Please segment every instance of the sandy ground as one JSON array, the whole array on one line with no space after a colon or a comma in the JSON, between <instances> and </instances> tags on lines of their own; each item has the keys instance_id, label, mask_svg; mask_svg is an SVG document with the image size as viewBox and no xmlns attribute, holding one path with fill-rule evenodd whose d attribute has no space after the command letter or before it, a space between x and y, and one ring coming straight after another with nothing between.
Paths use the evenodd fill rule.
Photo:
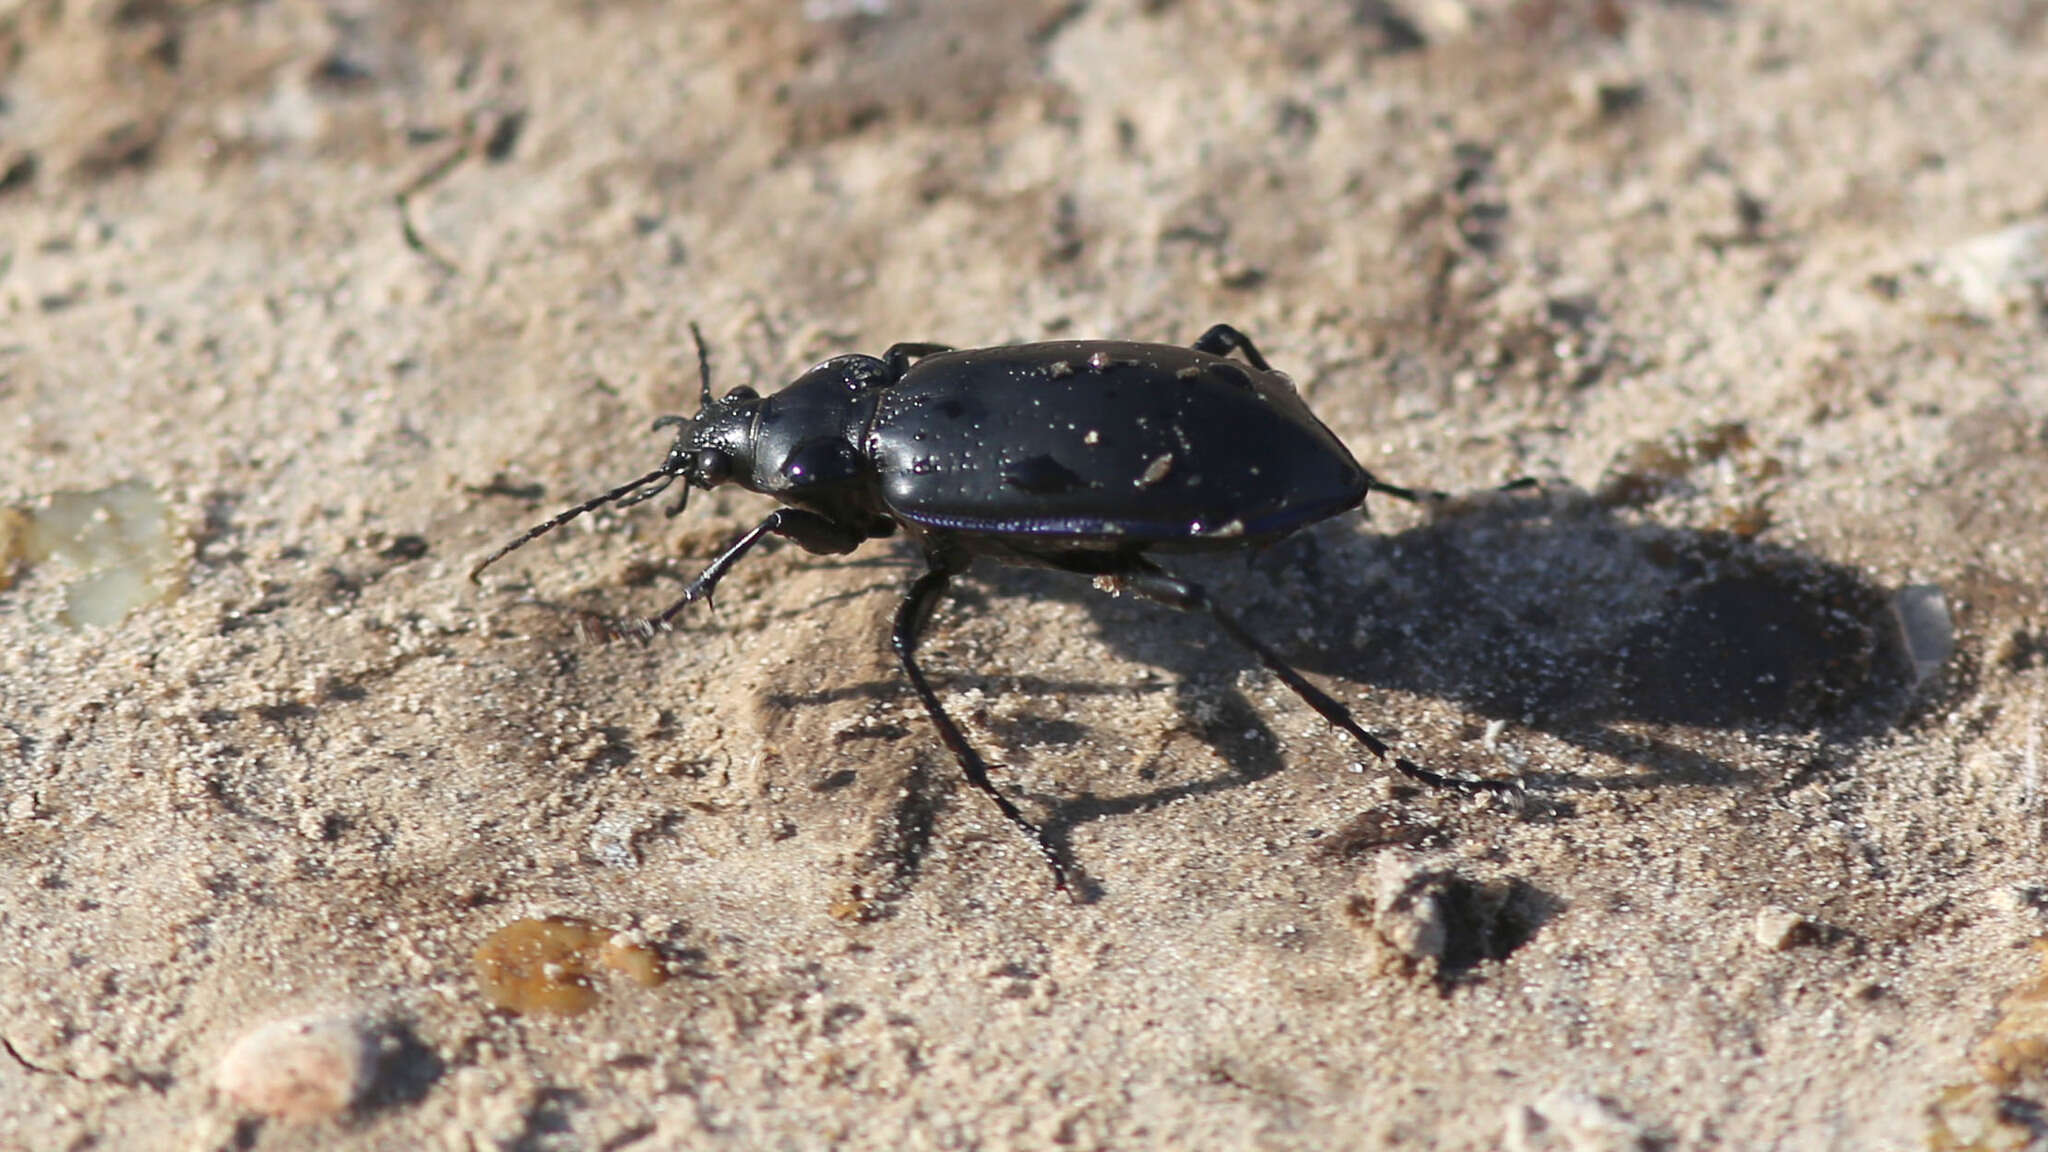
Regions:
<instances>
[{"instance_id":1,"label":"sandy ground","mask_svg":"<svg viewBox=\"0 0 2048 1152\"><path fill-rule=\"evenodd\" d=\"M2048 717L2048 7L2038 1L1302 0L416 3L0 2L0 501L8 588L0 604L0 1142L27 1148L2019 1148L2046 1141L2042 743ZM706 330L719 386L776 387L819 357L918 339L970 345L1097 335L1184 343L1218 320L1249 331L1367 466L1389 479L1467 492L1534 475L1546 489L1329 521L1260 555L1184 565L1405 752L1438 769L1524 779L1521 803L1433 794L1392 781L1208 626L1055 574L982 568L942 606L928 660L945 696L1019 804L1059 832L1090 899L1059 899L1031 846L960 779L885 651L886 626L917 559L885 541L843 560L766 548L658 643L599 642L592 615L653 611L768 503L742 491L588 517L466 584L467 566L510 533L658 462L652 415L695 409L690 321ZM672 972L657 988L602 974L584 1015L510 1015L479 990L471 955L502 927L546 915L627 932ZM262 1119L216 1087L222 1054L259 1024L309 1014L329 1021L331 1120ZM93 597L146 576L139 608L91 625Z\"/></svg>"}]
</instances>

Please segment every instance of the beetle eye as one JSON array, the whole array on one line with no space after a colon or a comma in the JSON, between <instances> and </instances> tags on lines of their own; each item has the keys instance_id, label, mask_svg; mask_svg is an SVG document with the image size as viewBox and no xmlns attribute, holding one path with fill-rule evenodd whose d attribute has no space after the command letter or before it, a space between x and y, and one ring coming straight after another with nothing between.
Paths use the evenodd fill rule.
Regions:
<instances>
[{"instance_id":1,"label":"beetle eye","mask_svg":"<svg viewBox=\"0 0 2048 1152\"><path fill-rule=\"evenodd\" d=\"M712 448L704 448L697 453L693 479L705 488L711 488L723 483L731 477L732 460L725 452Z\"/></svg>"},{"instance_id":2,"label":"beetle eye","mask_svg":"<svg viewBox=\"0 0 2048 1152\"><path fill-rule=\"evenodd\" d=\"M727 402L744 401L751 401L759 398L758 391L746 385L739 385L730 390L723 399Z\"/></svg>"}]
</instances>

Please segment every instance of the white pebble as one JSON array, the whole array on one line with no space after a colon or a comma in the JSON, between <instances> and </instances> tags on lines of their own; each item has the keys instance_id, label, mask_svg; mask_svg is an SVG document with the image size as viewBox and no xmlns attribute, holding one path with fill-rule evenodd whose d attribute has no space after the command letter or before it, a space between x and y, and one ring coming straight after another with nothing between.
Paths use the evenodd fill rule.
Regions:
<instances>
[{"instance_id":1,"label":"white pebble","mask_svg":"<svg viewBox=\"0 0 2048 1152\"><path fill-rule=\"evenodd\" d=\"M267 1022L242 1035L227 1051L216 1068L215 1087L240 1106L255 1113L292 1122L311 1122L336 1116L354 1104L368 1084L374 1062L373 1041L359 1020L347 1015L318 1013Z\"/></svg>"},{"instance_id":2,"label":"white pebble","mask_svg":"<svg viewBox=\"0 0 2048 1152\"><path fill-rule=\"evenodd\" d=\"M1753 927L1753 938L1759 946L1769 951L1782 952L1809 942L1814 934L1813 925L1804 916L1780 906L1766 905L1758 911Z\"/></svg>"},{"instance_id":3,"label":"white pebble","mask_svg":"<svg viewBox=\"0 0 2048 1152\"><path fill-rule=\"evenodd\" d=\"M1373 928L1394 951L1413 961L1436 961L1442 958L1449 939L1449 925L1441 895L1444 879L1441 873L1428 870L1405 852L1391 850L1380 853L1372 880Z\"/></svg>"},{"instance_id":4,"label":"white pebble","mask_svg":"<svg viewBox=\"0 0 2048 1152\"><path fill-rule=\"evenodd\" d=\"M2017 307L2038 307L2048 289L2048 219L2033 219L1973 237L1944 249L1934 257L1934 275L1955 290L1968 309L1993 319Z\"/></svg>"},{"instance_id":5,"label":"white pebble","mask_svg":"<svg viewBox=\"0 0 2048 1152\"><path fill-rule=\"evenodd\" d=\"M1938 585L1906 585L1895 594L1892 605L1913 672L1915 685L1921 683L1937 674L1954 652L1953 622L1943 592Z\"/></svg>"}]
</instances>

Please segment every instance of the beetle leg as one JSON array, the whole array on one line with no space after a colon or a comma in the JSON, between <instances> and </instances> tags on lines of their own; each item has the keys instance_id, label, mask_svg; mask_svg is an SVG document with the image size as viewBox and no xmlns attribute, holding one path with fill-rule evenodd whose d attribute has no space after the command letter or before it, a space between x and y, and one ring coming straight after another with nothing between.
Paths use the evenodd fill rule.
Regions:
<instances>
[{"instance_id":1,"label":"beetle leg","mask_svg":"<svg viewBox=\"0 0 2048 1152\"><path fill-rule=\"evenodd\" d=\"M1228 356L1232 350L1242 351L1247 362L1260 371L1271 371L1271 367L1249 338L1229 324L1215 324L1192 345L1195 350L1219 356Z\"/></svg>"},{"instance_id":2,"label":"beetle leg","mask_svg":"<svg viewBox=\"0 0 2048 1152\"><path fill-rule=\"evenodd\" d=\"M671 620L690 604L700 599L708 602L716 586L734 565L764 537L773 534L792 540L807 551L816 554L844 554L855 550L866 537L857 531L817 513L791 508L781 508L735 539L692 581L681 598L660 613L640 622L638 629L645 636L667 628Z\"/></svg>"},{"instance_id":3,"label":"beetle leg","mask_svg":"<svg viewBox=\"0 0 2048 1152\"><path fill-rule=\"evenodd\" d=\"M1126 587L1138 594L1180 611L1207 613L1232 640L1258 657L1262 664L1331 724L1347 732L1381 760L1407 776L1434 787L1448 788L1469 794L1520 791L1512 781L1456 777L1434 772L1392 753L1385 742L1359 724L1345 706L1312 684L1272 649L1246 631L1233 616L1214 603L1199 585L1172 575L1141 559L1137 568L1122 577Z\"/></svg>"},{"instance_id":4,"label":"beetle leg","mask_svg":"<svg viewBox=\"0 0 2048 1152\"><path fill-rule=\"evenodd\" d=\"M1386 483L1367 473L1366 480L1368 491L1382 493L1412 503L1424 503L1451 499L1450 493L1432 489L1410 489ZM1498 486L1490 491L1501 493L1524 491L1541 488L1541 481L1533 477L1521 477Z\"/></svg>"},{"instance_id":5,"label":"beetle leg","mask_svg":"<svg viewBox=\"0 0 2048 1152\"><path fill-rule=\"evenodd\" d=\"M995 788L989 778L987 766L943 708L914 658L921 634L930 618L937 598L947 587L953 570L936 565L914 583L897 610L891 642L902 667L924 705L941 738L971 784L989 798L1004 816L1033 839L1053 872L1056 890L1071 891L1067 868L1046 832L1029 821L1010 799Z\"/></svg>"},{"instance_id":6,"label":"beetle leg","mask_svg":"<svg viewBox=\"0 0 2048 1152\"><path fill-rule=\"evenodd\" d=\"M1410 503L1422 503L1449 499L1449 494L1438 490L1412 489L1387 483L1367 472L1366 483L1368 491L1382 493Z\"/></svg>"},{"instance_id":7,"label":"beetle leg","mask_svg":"<svg viewBox=\"0 0 2048 1152\"><path fill-rule=\"evenodd\" d=\"M909 368L912 360L932 355L954 351L953 347L935 343L910 342L893 344L881 357L887 364L893 377L900 379Z\"/></svg>"}]
</instances>

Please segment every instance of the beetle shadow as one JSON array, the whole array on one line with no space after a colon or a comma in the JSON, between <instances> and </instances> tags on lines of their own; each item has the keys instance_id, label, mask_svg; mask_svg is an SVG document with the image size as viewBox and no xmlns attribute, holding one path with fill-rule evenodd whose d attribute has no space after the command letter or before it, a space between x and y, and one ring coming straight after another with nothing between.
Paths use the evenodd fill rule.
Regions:
<instances>
[{"instance_id":1,"label":"beetle shadow","mask_svg":"<svg viewBox=\"0 0 2048 1152\"><path fill-rule=\"evenodd\" d=\"M1850 568L1732 532L1666 527L1576 490L1554 487L1452 501L1418 526L1387 534L1329 521L1249 555L1166 556L1169 569L1200 584L1254 634L1349 705L1361 723L1431 769L1460 775L1501 777L1500 759L1477 738L1485 720L1521 726L1633 770L1592 776L1541 770L1521 772L1527 814L1565 814L1572 791L1754 786L1759 773L1716 756L1717 734L1817 733L1824 744L1855 740L1896 724L1911 698L1885 589ZM1209 622L1130 597L1110 598L1069 574L984 564L952 587L929 634L942 637L955 614L1001 614L1008 599L1055 599L1086 607L1103 642L1123 659L1162 670L1181 719L1138 773L1144 783L1172 773L1171 742L1188 738L1208 747L1229 770L1109 795L1086 791L1030 795L1049 841L1072 871L1084 900L1100 892L1070 848L1074 828L1188 798L1236 790L1284 769L1287 749L1264 717L1274 707L1307 707L1267 676L1241 681L1259 662ZM1029 707L1023 713L972 717L987 734L976 746L996 766L1027 746L1082 745L1091 738L1089 726ZM1146 688L1118 681L1072 681L928 665L942 681L978 680L990 695L1127 697ZM1369 688L1438 697L1473 716L1464 740L1424 744L1403 738L1395 707ZM900 698L908 688L893 677L777 701L791 707L853 697ZM902 548L868 565L902 568L905 586L922 566Z\"/></svg>"},{"instance_id":2,"label":"beetle shadow","mask_svg":"<svg viewBox=\"0 0 2048 1152\"><path fill-rule=\"evenodd\" d=\"M1323 565L1328 591L1311 593L1311 603L1328 612L1313 644L1297 654L1308 670L1450 700L1477 716L1527 727L1635 768L1634 775L1589 780L1566 773L1537 774L1531 783L1607 790L1677 783L1727 787L1753 782L1754 774L1670 739L1688 733L1819 733L1829 743L1854 739L1894 725L1907 708L1909 684L1886 589L1853 568L1730 531L1674 528L1629 516L1580 492L1565 490L1524 498L1495 498L1470 518L1448 518L1366 545L1402 574L1398 602L1385 603L1383 585L1356 597L1356 573L1340 560ZM1318 540L1306 536L1293 555L1270 558L1316 575Z\"/></svg>"},{"instance_id":3,"label":"beetle shadow","mask_svg":"<svg viewBox=\"0 0 2048 1152\"><path fill-rule=\"evenodd\" d=\"M1168 567L1197 583L1293 665L1348 701L1363 726L1389 737L1427 767L1460 775L1502 776L1496 757L1475 739L1423 747L1402 739L1393 706L1356 690L1363 686L1438 697L1482 720L1522 726L1633 770L1594 777L1537 769L1518 776L1542 805L1562 810L1569 791L1753 785L1758 773L1715 755L1713 734L1817 733L1825 744L1856 739L1895 724L1911 698L1885 590L1856 570L1732 532L1673 528L1625 515L1580 491L1553 487L1455 502L1427 523L1388 535L1327 524L1279 542L1253 557L1167 556ZM1213 750L1231 772L1115 796L1034 797L1051 809L1046 831L1060 845L1079 824L1244 786L1284 767L1284 748L1238 681L1258 661L1207 622L1130 598L1112 599L1060 574L989 568L976 575L995 594L1061 598L1088 607L1104 642L1121 657L1169 672L1184 732ZM1269 679L1260 695L1306 708Z\"/></svg>"}]
</instances>

